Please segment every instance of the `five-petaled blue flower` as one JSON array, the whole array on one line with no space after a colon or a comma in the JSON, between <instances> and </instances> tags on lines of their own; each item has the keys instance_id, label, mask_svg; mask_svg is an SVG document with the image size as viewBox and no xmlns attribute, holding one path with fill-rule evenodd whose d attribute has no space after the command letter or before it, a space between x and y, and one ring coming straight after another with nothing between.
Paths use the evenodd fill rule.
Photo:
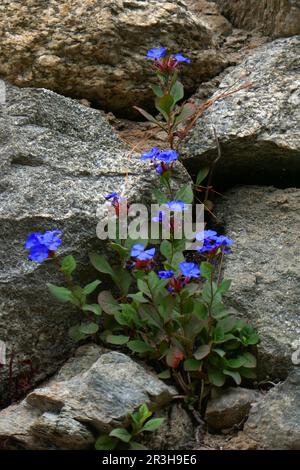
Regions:
<instances>
[{"instance_id":1,"label":"five-petaled blue flower","mask_svg":"<svg viewBox=\"0 0 300 470\"><path fill-rule=\"evenodd\" d=\"M182 262L180 263L179 264L179 268L182 275L188 278L197 278L200 276L201 272L199 268L195 263L191 262Z\"/></svg>"},{"instance_id":2,"label":"five-petaled blue flower","mask_svg":"<svg viewBox=\"0 0 300 470\"><path fill-rule=\"evenodd\" d=\"M169 208L169 210L170 210L174 212L180 212L187 209L187 204L179 200L175 200L162 204L165 206Z\"/></svg>"},{"instance_id":3,"label":"five-petaled blue flower","mask_svg":"<svg viewBox=\"0 0 300 470\"><path fill-rule=\"evenodd\" d=\"M174 150L162 150L156 157L157 159L165 163L169 163L173 162L178 159L178 155L176 151Z\"/></svg>"},{"instance_id":4,"label":"five-petaled blue flower","mask_svg":"<svg viewBox=\"0 0 300 470\"><path fill-rule=\"evenodd\" d=\"M105 197L105 200L112 200L114 202L118 201L120 198L120 197L117 192L112 192L114 193L111 193Z\"/></svg>"},{"instance_id":5,"label":"five-petaled blue flower","mask_svg":"<svg viewBox=\"0 0 300 470\"><path fill-rule=\"evenodd\" d=\"M53 231L46 231L43 235L39 232L34 233L30 234L25 242L25 248L29 250L29 260L34 261L41 262L49 257L49 252L55 252L62 243L59 237L62 233L62 232L58 230Z\"/></svg>"},{"instance_id":6,"label":"five-petaled blue flower","mask_svg":"<svg viewBox=\"0 0 300 470\"><path fill-rule=\"evenodd\" d=\"M216 231L212 230L206 230L199 232L196 236L197 241L202 241L203 245L196 250L201 253L206 253L217 252L218 248L223 248L223 252L227 253L230 251L230 247L234 242L226 236L222 235L218 236Z\"/></svg>"},{"instance_id":7,"label":"five-petaled blue flower","mask_svg":"<svg viewBox=\"0 0 300 470\"><path fill-rule=\"evenodd\" d=\"M149 260L153 258L155 254L155 248L151 248L147 250L145 250L145 248L143 244L134 244L131 250L131 257L133 257L141 261L145 261Z\"/></svg>"},{"instance_id":8,"label":"five-petaled blue flower","mask_svg":"<svg viewBox=\"0 0 300 470\"><path fill-rule=\"evenodd\" d=\"M172 270L161 270L163 271L158 271L158 275L160 279L169 279L173 277L174 275L174 271Z\"/></svg>"},{"instance_id":9,"label":"five-petaled blue flower","mask_svg":"<svg viewBox=\"0 0 300 470\"><path fill-rule=\"evenodd\" d=\"M190 63L190 59L186 57L181 53L176 53L178 54L172 55L172 59L173 58L178 62L183 62Z\"/></svg>"},{"instance_id":10,"label":"five-petaled blue flower","mask_svg":"<svg viewBox=\"0 0 300 470\"><path fill-rule=\"evenodd\" d=\"M166 48L162 47L157 47L159 48L155 48L148 50L147 54L147 58L152 59L156 59L156 60L161 58L164 57L164 56L166 52Z\"/></svg>"},{"instance_id":11,"label":"five-petaled blue flower","mask_svg":"<svg viewBox=\"0 0 300 470\"><path fill-rule=\"evenodd\" d=\"M141 160L145 160L149 159L153 160L153 159L157 158L160 152L159 148L157 147L155 147L150 150L143 153L141 157Z\"/></svg>"}]
</instances>

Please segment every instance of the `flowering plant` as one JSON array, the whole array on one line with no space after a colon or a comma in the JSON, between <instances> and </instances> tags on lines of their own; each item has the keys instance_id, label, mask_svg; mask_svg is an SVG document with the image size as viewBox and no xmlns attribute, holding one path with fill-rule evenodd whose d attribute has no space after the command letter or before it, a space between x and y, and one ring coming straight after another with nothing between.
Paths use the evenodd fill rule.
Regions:
<instances>
[{"instance_id":1,"label":"flowering plant","mask_svg":"<svg viewBox=\"0 0 300 470\"><path fill-rule=\"evenodd\" d=\"M76 268L76 261L71 255L64 258L59 267L66 280L66 287L48 285L52 293L59 301L68 301L80 308L85 316L84 321L70 330L71 336L76 340L82 340L90 336L107 344L124 347L152 364L162 379L169 379L175 382L198 410L202 409L203 398L208 395L213 386L222 387L228 380L240 384L243 378L250 379L255 377L256 359L250 349L260 341L254 329L243 320L234 318L223 303L222 297L230 287L230 281L221 279L222 262L225 255L230 253L233 243L231 239L212 230L205 230L197 233L196 240L201 242L190 258L186 259L185 241L174 238L171 231L170 239L159 240L157 247L147 240L117 239L111 242L111 248L118 254L118 262L111 263L104 256L94 253L90 255L91 264L101 273L110 277L115 285L113 292L104 290L99 293L97 303L87 302L88 296L94 292L101 282L97 280L82 287L73 282L73 273ZM183 85L178 80L178 66L189 61L182 53L168 55L164 47L148 50L147 58L152 59L159 83L152 86L155 96L155 106L162 117L162 121L137 107L141 114L166 132L168 144L166 149L153 148L143 153L140 160L150 161L160 178L161 190L154 190L153 197L167 209L159 212L153 220L160 224L164 223L166 211L171 211L170 226L174 228L176 216L186 210L186 205L193 202L193 188L189 184L173 195L170 182L174 164L179 157L178 146L186 131L183 125L195 116L195 106L188 103L178 104L184 97ZM56 251L61 244L59 231L30 234L25 245L30 252L29 259L37 262L56 257ZM117 218L119 214L120 195L114 192L104 198L112 204ZM208 173L203 171L197 179L198 184Z\"/></svg>"}]
</instances>

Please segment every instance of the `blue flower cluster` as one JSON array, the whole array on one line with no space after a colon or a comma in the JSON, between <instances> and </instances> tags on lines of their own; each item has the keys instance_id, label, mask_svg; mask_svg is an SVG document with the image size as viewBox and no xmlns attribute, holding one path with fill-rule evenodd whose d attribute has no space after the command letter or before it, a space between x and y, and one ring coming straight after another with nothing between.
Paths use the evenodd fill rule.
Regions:
<instances>
[{"instance_id":1,"label":"blue flower cluster","mask_svg":"<svg viewBox=\"0 0 300 470\"><path fill-rule=\"evenodd\" d=\"M166 270L158 271L158 275L160 279L164 279L168 280L167 289L170 292L180 292L185 285L189 283L192 278L196 278L200 277L201 273L200 269L199 269L198 265L192 262L182 261L178 266L179 270L179 274L176 278L173 270Z\"/></svg>"},{"instance_id":2,"label":"blue flower cluster","mask_svg":"<svg viewBox=\"0 0 300 470\"><path fill-rule=\"evenodd\" d=\"M217 232L213 230L206 230L199 232L196 236L196 240L203 242L203 246L197 249L198 252L203 253L211 254L215 253L220 249L226 253L230 252L230 246L235 242L229 238L223 235L218 236Z\"/></svg>"},{"instance_id":3,"label":"blue flower cluster","mask_svg":"<svg viewBox=\"0 0 300 470\"><path fill-rule=\"evenodd\" d=\"M157 147L143 153L140 160L145 160L150 159L154 165L156 170L160 175L168 171L172 170L174 162L178 159L178 155L176 151L171 149L161 150Z\"/></svg>"},{"instance_id":4,"label":"blue flower cluster","mask_svg":"<svg viewBox=\"0 0 300 470\"><path fill-rule=\"evenodd\" d=\"M30 234L25 242L25 247L29 252L29 260L34 261L41 262L48 258L51 254L51 252L55 252L62 243L59 237L63 233L57 229L53 231L46 231L43 235L39 232L34 233Z\"/></svg>"},{"instance_id":5,"label":"blue flower cluster","mask_svg":"<svg viewBox=\"0 0 300 470\"><path fill-rule=\"evenodd\" d=\"M166 48L164 47L159 47L148 50L146 57L149 59L156 60L163 59L166 55ZM182 62L190 63L190 59L184 56L183 53L179 53L172 55L169 57L177 62L177 63Z\"/></svg>"}]
</instances>

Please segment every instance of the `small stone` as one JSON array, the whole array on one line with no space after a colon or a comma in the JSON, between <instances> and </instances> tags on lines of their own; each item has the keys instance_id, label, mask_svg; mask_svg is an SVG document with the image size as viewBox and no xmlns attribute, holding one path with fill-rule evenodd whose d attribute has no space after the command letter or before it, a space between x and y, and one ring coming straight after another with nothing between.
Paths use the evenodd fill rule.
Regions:
<instances>
[{"instance_id":1,"label":"small stone","mask_svg":"<svg viewBox=\"0 0 300 470\"><path fill-rule=\"evenodd\" d=\"M243 420L247 417L251 408L252 404L261 399L262 394L257 391L239 387L235 388L231 387L217 393L217 396L209 400L206 411L205 418L208 425L215 430L221 430L232 427L236 425L242 424Z\"/></svg>"}]
</instances>

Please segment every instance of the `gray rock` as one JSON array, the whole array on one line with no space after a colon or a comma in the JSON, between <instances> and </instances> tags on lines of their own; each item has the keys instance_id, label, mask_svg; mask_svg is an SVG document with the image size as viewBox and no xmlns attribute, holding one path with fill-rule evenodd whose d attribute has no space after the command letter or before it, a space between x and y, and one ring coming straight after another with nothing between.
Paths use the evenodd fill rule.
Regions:
<instances>
[{"instance_id":1,"label":"gray rock","mask_svg":"<svg viewBox=\"0 0 300 470\"><path fill-rule=\"evenodd\" d=\"M198 121L187 137L182 146L182 154L185 159L185 166L193 173L217 157L216 144L212 130L214 124L221 145L222 157L217 166L215 180L220 183L257 184L288 186L298 186L300 181L300 121L299 66L300 36L292 38L277 40L258 49L241 64L233 69L226 75L215 95L219 95L231 86L237 88L243 83L252 82L252 88L238 92L215 103Z\"/></svg>"},{"instance_id":2,"label":"gray rock","mask_svg":"<svg viewBox=\"0 0 300 470\"><path fill-rule=\"evenodd\" d=\"M125 355L117 352L104 352L100 349L92 345L79 349L79 352L64 365L61 371L46 384L30 393L23 402L18 405L13 405L0 412L0 443L7 448L41 449L45 448L56 449L85 449L90 447L101 432L109 432L115 427L126 425L128 414L132 412L143 403L147 403L150 408L159 408L169 403L177 391L166 385L151 373Z\"/></svg>"},{"instance_id":3,"label":"gray rock","mask_svg":"<svg viewBox=\"0 0 300 470\"><path fill-rule=\"evenodd\" d=\"M162 45L167 46L172 53L184 51L191 57L191 64L185 68L184 78L188 93L194 91L201 82L219 73L227 64L226 58L216 49L211 28L207 23L204 16L192 13L183 0L72 0L72 6L68 0L52 0L50 5L42 0L32 0L21 5L18 0L2 0L0 8L0 38L1 42L0 63L0 75L18 86L44 87L68 96L87 99L103 108L128 115L133 112L132 105L153 103L153 95L147 80L154 77L152 66L145 56L148 49Z\"/></svg>"},{"instance_id":4,"label":"gray rock","mask_svg":"<svg viewBox=\"0 0 300 470\"><path fill-rule=\"evenodd\" d=\"M87 282L97 278L98 274L88 268L88 253L93 250L107 251L107 243L96 238L96 229L98 218L95 211L103 204L104 196L113 191L125 191L131 201L140 202L149 202L152 189L158 182L157 173L146 164L116 137L112 129L96 110L89 109L72 100L43 89L20 89L6 84L6 105L0 105L0 165L1 171L0 196L1 249L0 272L0 339L7 344L7 362L14 349L15 355L13 380L23 367L16 362L29 359L33 362L35 371L30 380L32 385L55 371L66 358L72 344L68 338L68 328L78 321L77 311L72 306L54 301L48 292L45 282L63 283L62 277L58 275L54 263L39 264L28 261L24 246L24 242L30 232L58 229L63 230L63 247L58 251L64 254L72 254L78 259L78 271L82 280ZM7 394L16 398L14 390L9 390L7 385L9 372L8 365L0 369L0 401L4 400ZM187 182L188 176L181 167L178 181Z\"/></svg>"},{"instance_id":5,"label":"gray rock","mask_svg":"<svg viewBox=\"0 0 300 470\"><path fill-rule=\"evenodd\" d=\"M235 313L246 319L256 327L261 339L258 349L258 371L261 378L269 376L285 378L292 363L292 344L300 338L299 308L300 304L299 290L300 282L299 232L300 216L300 189L281 190L270 187L237 187L224 194L226 198L220 198L216 210L216 214L225 226L228 234L235 242L233 253L225 258L224 278L232 279L232 285L226 297L227 304L232 307Z\"/></svg>"},{"instance_id":6,"label":"gray rock","mask_svg":"<svg viewBox=\"0 0 300 470\"><path fill-rule=\"evenodd\" d=\"M144 443L148 448L158 450L183 450L189 448L195 437L195 428L189 414L179 404L175 404L169 409L164 409L156 415L164 418L164 421L156 431L145 436Z\"/></svg>"},{"instance_id":7,"label":"gray rock","mask_svg":"<svg viewBox=\"0 0 300 470\"><path fill-rule=\"evenodd\" d=\"M230 387L224 390L218 391L217 395L210 399L207 406L205 418L208 425L215 430L220 430L233 427L235 425L240 425L248 415L251 408L252 404L262 398L262 394L255 390L238 387Z\"/></svg>"},{"instance_id":8,"label":"gray rock","mask_svg":"<svg viewBox=\"0 0 300 470\"><path fill-rule=\"evenodd\" d=\"M258 29L274 38L279 37L286 37L300 34L300 0L213 0L219 5L222 12L235 26L251 30Z\"/></svg>"},{"instance_id":9,"label":"gray rock","mask_svg":"<svg viewBox=\"0 0 300 470\"><path fill-rule=\"evenodd\" d=\"M269 391L263 399L256 404L252 408L244 429L244 433L249 437L258 443L260 447L270 450L300 450L300 368L295 368L285 382L278 385Z\"/></svg>"}]
</instances>

